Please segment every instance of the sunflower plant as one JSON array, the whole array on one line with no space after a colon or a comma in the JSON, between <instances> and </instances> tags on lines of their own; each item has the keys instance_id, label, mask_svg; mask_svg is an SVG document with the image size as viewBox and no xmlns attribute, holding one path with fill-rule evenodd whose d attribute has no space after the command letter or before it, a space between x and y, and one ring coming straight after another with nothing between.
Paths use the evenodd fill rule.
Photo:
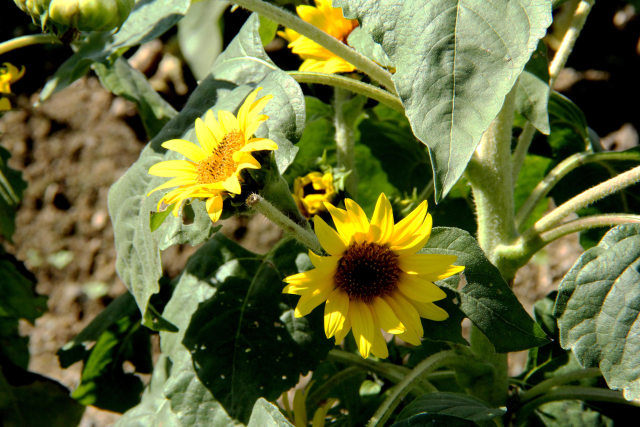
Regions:
<instances>
[{"instance_id":1,"label":"sunflower plant","mask_svg":"<svg viewBox=\"0 0 640 427\"><path fill-rule=\"evenodd\" d=\"M117 272L129 291L116 300L77 337L57 352L63 367L83 361L82 379L71 395L74 405L91 405L122 413L118 426L177 425L321 426L504 425L601 425L640 414L640 316L640 164L639 150L606 151L577 104L552 89L594 5L594 0L492 0L490 7L483 0L337 0L293 1L233 0L230 10L220 1L151 0L138 2L112 26L24 36L0 43L0 54L37 43L71 43L75 51L41 90L41 102L92 69L107 89L134 102L150 139L139 158L109 190L108 201L117 252ZM162 98L123 55L140 44L176 29L188 65L200 79L179 111ZM584 251L554 291L526 308L518 295L517 273L551 242L578 232ZM259 213L282 230L282 238L265 253L252 252L219 231L224 221L233 216L254 217ZM0 376L0 397L12 393L14 406L0 404L0 416L10 420L32 419L18 381L3 372ZM173 245L198 246L178 276L166 276L161 253ZM48 20L48 2L22 2L21 8ZM5 94L22 73L15 66L4 66ZM222 38L222 21L244 21L230 40ZM520 368L508 355L526 350L526 362ZM159 335L159 349L152 358L148 335ZM133 365L133 372L123 372L123 361ZM96 0L97 8L114 2ZM555 43L545 36L552 27Z\"/></svg>"}]
</instances>

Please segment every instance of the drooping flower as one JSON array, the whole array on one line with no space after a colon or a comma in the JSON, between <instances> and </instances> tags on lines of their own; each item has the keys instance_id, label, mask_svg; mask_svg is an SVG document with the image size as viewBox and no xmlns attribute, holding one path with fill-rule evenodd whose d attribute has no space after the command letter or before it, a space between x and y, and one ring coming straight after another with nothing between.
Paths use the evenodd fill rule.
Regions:
<instances>
[{"instance_id":1,"label":"drooping flower","mask_svg":"<svg viewBox=\"0 0 640 427\"><path fill-rule=\"evenodd\" d=\"M282 292L301 296L295 310L295 317L303 317L325 301L324 327L327 338L335 337L339 344L351 329L360 353L365 359L370 353L381 358L388 357L388 350L381 330L398 336L410 344L419 345L424 331L419 317L437 321L446 320L448 313L433 303L446 297L445 292L433 283L462 271L465 267L453 265L457 257L453 255L417 253L429 239L432 225L431 215L427 213L427 202L423 202L400 222L394 224L392 208L385 195L380 194L370 222L361 207L349 198L345 200L346 211L325 203L334 221L337 231L332 228L318 216L314 217L315 231L322 246L329 255L325 257L309 252L314 269L287 277L283 280L288 284Z\"/></svg>"},{"instance_id":2,"label":"drooping flower","mask_svg":"<svg viewBox=\"0 0 640 427\"><path fill-rule=\"evenodd\" d=\"M328 50L314 41L286 27L284 31L279 31L278 34L289 42L288 47L304 60L299 69L301 71L310 71L330 74L344 72L350 72L356 69L353 65ZM330 0L315 0L316 7L305 5L298 6L296 10L301 19L315 26L328 34L345 43L349 35L358 25L358 21L344 18L341 8L333 8Z\"/></svg>"},{"instance_id":3,"label":"drooping flower","mask_svg":"<svg viewBox=\"0 0 640 427\"><path fill-rule=\"evenodd\" d=\"M11 103L8 98L1 95L6 94L11 94L11 89L10 85L20 79L24 75L25 71L24 66L19 70L13 65L7 62L5 62L1 68L0 66L0 111L6 111L11 109Z\"/></svg>"},{"instance_id":4,"label":"drooping flower","mask_svg":"<svg viewBox=\"0 0 640 427\"><path fill-rule=\"evenodd\" d=\"M240 108L237 117L229 111L218 111L217 121L212 110L207 111L204 121L198 117L195 121L195 130L199 145L180 139L165 141L161 146L185 156L188 160L167 160L155 164L148 170L150 175L173 178L152 190L148 195L159 190L176 187L161 198L158 204L158 210L163 202L168 205L174 204L173 213L177 217L184 201L191 198L205 198L207 211L213 223L218 220L222 212L223 199L227 196L241 193L241 172L245 169L258 169L262 166L250 153L257 151L278 149L277 144L268 138L252 138L258 127L269 117L261 113L272 96L268 95L255 100L260 87L249 94Z\"/></svg>"},{"instance_id":5,"label":"drooping flower","mask_svg":"<svg viewBox=\"0 0 640 427\"><path fill-rule=\"evenodd\" d=\"M336 193L333 183L333 177L331 173L324 173L313 171L304 176L295 178L294 183L294 188L293 197L297 204L302 214L308 218L325 209L323 202L331 202Z\"/></svg>"}]
</instances>

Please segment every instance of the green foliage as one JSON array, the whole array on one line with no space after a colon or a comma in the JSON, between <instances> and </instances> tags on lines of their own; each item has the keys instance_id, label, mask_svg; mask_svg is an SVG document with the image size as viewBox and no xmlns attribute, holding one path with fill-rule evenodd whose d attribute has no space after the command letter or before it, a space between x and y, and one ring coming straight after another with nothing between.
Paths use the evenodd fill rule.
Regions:
<instances>
[{"instance_id":1,"label":"green foliage","mask_svg":"<svg viewBox=\"0 0 640 427\"><path fill-rule=\"evenodd\" d=\"M8 166L9 152L0 146L0 236L2 236L10 241L15 230L15 216L18 205L22 198L22 195L26 187L26 183L22 178L21 172L14 170Z\"/></svg>"},{"instance_id":2,"label":"green foliage","mask_svg":"<svg viewBox=\"0 0 640 427\"><path fill-rule=\"evenodd\" d=\"M640 227L636 225L624 225L611 229L597 246L586 251L567 274L560 285L555 311L560 332L560 341L563 348L572 350L581 365L586 367L599 366L610 388L622 389L627 399L637 399L640 395L640 376L634 355L638 352L637 332L639 305L638 287L640 260ZM627 337L623 341L617 337Z\"/></svg>"},{"instance_id":3,"label":"green foliage","mask_svg":"<svg viewBox=\"0 0 640 427\"><path fill-rule=\"evenodd\" d=\"M527 313L495 267L486 258L475 240L464 230L443 227L433 229L431 236L421 253L440 253L457 255L456 264L465 266L464 274L467 284L459 290L459 278L455 276L444 281L448 288L457 293L460 303L459 308L491 341L497 352L505 352L522 350L547 343L546 335ZM439 322L432 322L435 328L439 328Z\"/></svg>"},{"instance_id":4,"label":"green foliage","mask_svg":"<svg viewBox=\"0 0 640 427\"><path fill-rule=\"evenodd\" d=\"M277 407L263 398L259 398L254 405L247 427L292 427L293 425L285 418Z\"/></svg>"},{"instance_id":5,"label":"green foliage","mask_svg":"<svg viewBox=\"0 0 640 427\"><path fill-rule=\"evenodd\" d=\"M342 7L346 17L359 19L364 30L371 34L373 40L381 45L396 69L393 80L415 134L430 149L437 200L445 196L461 176L483 133L500 109L505 96L512 88L551 22L551 5L546 1L498 1L488 8L482 0L459 1L455 0L421 1L406 1L398 4L390 0L360 1L335 1L335 5Z\"/></svg>"},{"instance_id":6,"label":"green foliage","mask_svg":"<svg viewBox=\"0 0 640 427\"><path fill-rule=\"evenodd\" d=\"M421 425L427 419L426 414L433 415L433 414L444 415L467 421L478 422L489 421L503 415L505 411L501 409L488 407L486 403L479 399L464 394L456 393L438 392L423 395L415 400L405 407L398 417L398 419L403 421L395 424L397 426L406 426Z\"/></svg>"},{"instance_id":7,"label":"green foliage","mask_svg":"<svg viewBox=\"0 0 640 427\"><path fill-rule=\"evenodd\" d=\"M524 70L519 78L516 94L516 110L521 114L542 133L548 135L550 131L548 105L550 92L547 53L546 47L542 41L540 41L537 48L525 66Z\"/></svg>"}]
</instances>

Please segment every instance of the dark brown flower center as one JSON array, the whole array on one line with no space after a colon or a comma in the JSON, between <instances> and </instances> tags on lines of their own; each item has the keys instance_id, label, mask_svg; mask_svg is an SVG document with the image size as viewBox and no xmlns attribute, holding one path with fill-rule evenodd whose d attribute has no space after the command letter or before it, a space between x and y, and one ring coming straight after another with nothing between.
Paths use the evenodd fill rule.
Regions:
<instances>
[{"instance_id":1,"label":"dark brown flower center","mask_svg":"<svg viewBox=\"0 0 640 427\"><path fill-rule=\"evenodd\" d=\"M239 150L244 144L244 136L240 131L235 130L226 134L218 146L209 157L196 164L198 175L195 181L199 184L208 184L223 181L230 176L236 171L237 164L233 159L233 153Z\"/></svg>"},{"instance_id":2,"label":"dark brown flower center","mask_svg":"<svg viewBox=\"0 0 640 427\"><path fill-rule=\"evenodd\" d=\"M365 302L371 302L375 297L387 295L396 290L401 273L398 263L398 256L385 245L364 242L366 243L354 243L348 247L338 262L337 270L334 277L336 286L346 292L351 299L358 299Z\"/></svg>"},{"instance_id":3,"label":"dark brown flower center","mask_svg":"<svg viewBox=\"0 0 640 427\"><path fill-rule=\"evenodd\" d=\"M315 194L326 194L326 188L316 189L314 188L313 183L308 183L310 184L306 184L303 188L303 197L304 197Z\"/></svg>"}]
</instances>

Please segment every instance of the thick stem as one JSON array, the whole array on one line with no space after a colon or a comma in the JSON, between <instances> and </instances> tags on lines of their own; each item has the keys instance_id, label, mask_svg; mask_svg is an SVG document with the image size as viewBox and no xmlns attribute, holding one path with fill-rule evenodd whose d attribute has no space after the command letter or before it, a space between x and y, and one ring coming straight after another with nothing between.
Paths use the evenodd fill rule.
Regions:
<instances>
[{"instance_id":1,"label":"thick stem","mask_svg":"<svg viewBox=\"0 0 640 427\"><path fill-rule=\"evenodd\" d=\"M631 169L597 185L575 196L552 211L534 224L533 229L536 233L541 233L551 229L567 216L605 197L613 194L640 181L640 166Z\"/></svg>"},{"instance_id":2,"label":"thick stem","mask_svg":"<svg viewBox=\"0 0 640 427\"><path fill-rule=\"evenodd\" d=\"M354 114L347 116L346 105L350 98L350 94L343 89L335 88L333 105L334 107L334 119L337 167L342 167L351 173L345 178L345 190L353 199L357 199L357 187L358 181L357 172L355 166L355 160L354 147L355 143L354 134L354 122L356 118Z\"/></svg>"},{"instance_id":3,"label":"thick stem","mask_svg":"<svg viewBox=\"0 0 640 427\"><path fill-rule=\"evenodd\" d=\"M571 22L555 55L549 67L549 71L550 81L549 86L552 87L560 72L565 65L567 60L573 49L575 43L586 21L588 15L596 0L581 0L578 4L572 17Z\"/></svg>"},{"instance_id":4,"label":"thick stem","mask_svg":"<svg viewBox=\"0 0 640 427\"><path fill-rule=\"evenodd\" d=\"M0 43L0 55L4 54L13 50L24 47L37 44L61 44L60 40L56 37L52 35L48 34L35 34L31 35L27 35L19 37Z\"/></svg>"},{"instance_id":5,"label":"thick stem","mask_svg":"<svg viewBox=\"0 0 640 427\"><path fill-rule=\"evenodd\" d=\"M519 210L516 216L516 224L519 230L530 216L536 206L550 191L558 182L570 172L582 165L593 162L604 161L629 161L640 160L640 153L634 152L606 152L602 153L577 153L565 159L551 170L547 175L535 188Z\"/></svg>"},{"instance_id":6,"label":"thick stem","mask_svg":"<svg viewBox=\"0 0 640 427\"><path fill-rule=\"evenodd\" d=\"M314 26L304 21L298 17L279 7L270 4L261 0L233 0L233 3L264 16L307 37L353 65L389 90L390 92L395 93L395 87L390 73L368 58L360 54L345 44Z\"/></svg>"},{"instance_id":7,"label":"thick stem","mask_svg":"<svg viewBox=\"0 0 640 427\"><path fill-rule=\"evenodd\" d=\"M384 104L395 110L404 114L404 108L399 98L387 91L378 87L347 77L339 75L313 72L306 72L292 71L287 73L300 83L307 83L328 85L347 90L368 97Z\"/></svg>"},{"instance_id":8,"label":"thick stem","mask_svg":"<svg viewBox=\"0 0 640 427\"><path fill-rule=\"evenodd\" d=\"M247 206L254 209L262 214L271 221L282 229L286 233L293 237L309 249L318 254L323 254L324 252L316 236L312 233L294 222L261 196L255 193L248 196L246 200Z\"/></svg>"},{"instance_id":9,"label":"thick stem","mask_svg":"<svg viewBox=\"0 0 640 427\"><path fill-rule=\"evenodd\" d=\"M498 245L507 244L516 238L516 229L514 219L514 209L511 156L511 141L515 102L515 88L506 97L502 109L483 135L477 149L467 168L468 177L472 187L476 208L478 227L478 241L490 260L500 268L499 259L494 255L494 250ZM513 277L505 277L507 281Z\"/></svg>"}]
</instances>

